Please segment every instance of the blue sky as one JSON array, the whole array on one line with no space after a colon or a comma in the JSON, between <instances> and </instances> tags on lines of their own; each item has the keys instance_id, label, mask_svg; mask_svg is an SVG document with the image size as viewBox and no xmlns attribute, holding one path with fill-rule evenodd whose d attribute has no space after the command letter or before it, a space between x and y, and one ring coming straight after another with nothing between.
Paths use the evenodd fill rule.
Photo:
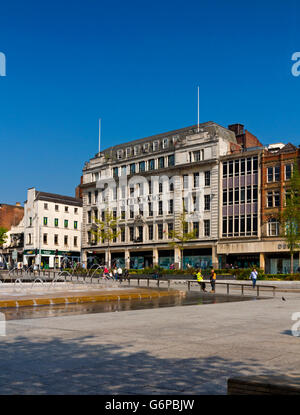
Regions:
<instances>
[{"instance_id":1,"label":"blue sky","mask_svg":"<svg viewBox=\"0 0 300 415\"><path fill-rule=\"evenodd\" d=\"M74 195L75 186L79 183L83 164L98 151L98 117L102 118L102 149L115 144L183 127L197 123L197 85L200 85L200 122L214 121L224 126L237 122L242 123L265 144L280 141L300 144L299 114L300 77L293 77L291 72L293 52L300 51L299 4L296 0L280 1L276 0L243 2L232 0L188 1L104 1L100 0L70 1L12 1L1 4L0 25L0 52L5 53L7 61L7 77L0 77L0 134L2 174L0 192L0 203L25 202L27 188L34 186L40 190L69 195Z\"/></svg>"}]
</instances>

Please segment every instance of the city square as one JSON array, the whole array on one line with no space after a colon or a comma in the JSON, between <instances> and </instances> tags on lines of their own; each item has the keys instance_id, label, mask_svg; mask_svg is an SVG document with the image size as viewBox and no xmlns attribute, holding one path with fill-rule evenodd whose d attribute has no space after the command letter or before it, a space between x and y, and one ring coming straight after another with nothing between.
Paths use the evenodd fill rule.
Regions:
<instances>
[{"instance_id":1,"label":"city square","mask_svg":"<svg viewBox=\"0 0 300 415\"><path fill-rule=\"evenodd\" d=\"M13 0L2 4L0 34L0 129L2 170L0 193L0 396L29 395L96 395L107 400L104 410L142 412L138 397L162 396L161 403L154 401L151 410L189 410L183 397L221 396L252 395L299 395L300 287L300 141L298 107L300 80L299 23L300 7L297 1L247 2L216 0L163 1L150 3L93 1L47 2ZM163 401L169 395L180 401Z\"/></svg>"}]
</instances>

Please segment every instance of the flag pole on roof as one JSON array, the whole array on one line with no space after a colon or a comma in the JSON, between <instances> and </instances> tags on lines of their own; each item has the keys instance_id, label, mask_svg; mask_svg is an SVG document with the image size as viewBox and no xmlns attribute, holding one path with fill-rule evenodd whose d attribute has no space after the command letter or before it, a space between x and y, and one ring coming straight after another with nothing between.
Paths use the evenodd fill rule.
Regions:
<instances>
[{"instance_id":1,"label":"flag pole on roof","mask_svg":"<svg viewBox=\"0 0 300 415\"><path fill-rule=\"evenodd\" d=\"M199 125L199 85L198 88L198 134L200 132Z\"/></svg>"},{"instance_id":2,"label":"flag pole on roof","mask_svg":"<svg viewBox=\"0 0 300 415\"><path fill-rule=\"evenodd\" d=\"M101 118L99 118L99 154L100 152L100 147L101 133Z\"/></svg>"}]
</instances>

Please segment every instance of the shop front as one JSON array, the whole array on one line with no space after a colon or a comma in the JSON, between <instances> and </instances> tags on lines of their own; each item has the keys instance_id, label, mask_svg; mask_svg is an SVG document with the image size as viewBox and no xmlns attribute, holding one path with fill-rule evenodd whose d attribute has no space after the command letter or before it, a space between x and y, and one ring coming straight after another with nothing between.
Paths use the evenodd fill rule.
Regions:
<instances>
[{"instance_id":1,"label":"shop front","mask_svg":"<svg viewBox=\"0 0 300 415\"><path fill-rule=\"evenodd\" d=\"M208 268L212 267L212 249L210 248L201 248L197 249L184 249L183 252L183 269L194 268L208 269Z\"/></svg>"},{"instance_id":2,"label":"shop front","mask_svg":"<svg viewBox=\"0 0 300 415\"><path fill-rule=\"evenodd\" d=\"M273 253L271 254L266 254L265 259L266 274L286 274L291 272L291 257L289 254L277 253ZM294 254L293 263L293 273L295 273L300 272L299 266L299 253L295 253L297 254Z\"/></svg>"},{"instance_id":3,"label":"shop front","mask_svg":"<svg viewBox=\"0 0 300 415\"><path fill-rule=\"evenodd\" d=\"M149 267L153 267L153 252L151 251L140 251L136 252L131 252L130 255L130 268L133 269L141 269Z\"/></svg>"},{"instance_id":4,"label":"shop front","mask_svg":"<svg viewBox=\"0 0 300 415\"><path fill-rule=\"evenodd\" d=\"M170 266L174 264L174 250L159 250L158 252L159 256L158 263L159 266L166 269L170 269L172 267Z\"/></svg>"}]
</instances>

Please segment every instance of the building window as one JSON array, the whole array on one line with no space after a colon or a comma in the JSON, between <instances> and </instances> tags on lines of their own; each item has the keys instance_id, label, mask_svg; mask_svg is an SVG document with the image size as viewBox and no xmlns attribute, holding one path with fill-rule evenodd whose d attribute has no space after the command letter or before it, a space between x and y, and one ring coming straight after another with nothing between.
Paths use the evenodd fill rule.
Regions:
<instances>
[{"instance_id":1,"label":"building window","mask_svg":"<svg viewBox=\"0 0 300 415\"><path fill-rule=\"evenodd\" d=\"M194 188L198 188L199 186L199 173L197 172L198 173L194 173L193 176Z\"/></svg>"},{"instance_id":2,"label":"building window","mask_svg":"<svg viewBox=\"0 0 300 415\"><path fill-rule=\"evenodd\" d=\"M141 161L140 163L139 161L139 172L145 172L145 161Z\"/></svg>"},{"instance_id":3,"label":"building window","mask_svg":"<svg viewBox=\"0 0 300 415\"><path fill-rule=\"evenodd\" d=\"M169 191L172 192L174 191L174 183L172 177L169 182Z\"/></svg>"},{"instance_id":4,"label":"building window","mask_svg":"<svg viewBox=\"0 0 300 415\"><path fill-rule=\"evenodd\" d=\"M258 171L258 157L253 157L253 173L257 173Z\"/></svg>"},{"instance_id":5,"label":"building window","mask_svg":"<svg viewBox=\"0 0 300 415\"><path fill-rule=\"evenodd\" d=\"M285 165L285 180L290 180L292 175L292 164L289 164Z\"/></svg>"},{"instance_id":6,"label":"building window","mask_svg":"<svg viewBox=\"0 0 300 415\"><path fill-rule=\"evenodd\" d=\"M74 208L74 214L78 214L78 208Z\"/></svg>"},{"instance_id":7,"label":"building window","mask_svg":"<svg viewBox=\"0 0 300 415\"><path fill-rule=\"evenodd\" d=\"M121 175L124 176L127 174L127 167L128 166L124 165L122 166L121 167Z\"/></svg>"},{"instance_id":8,"label":"building window","mask_svg":"<svg viewBox=\"0 0 300 415\"><path fill-rule=\"evenodd\" d=\"M195 234L195 238L199 238L199 222L193 222L193 230Z\"/></svg>"},{"instance_id":9,"label":"building window","mask_svg":"<svg viewBox=\"0 0 300 415\"><path fill-rule=\"evenodd\" d=\"M227 204L227 189L224 189L223 192L223 206L226 206Z\"/></svg>"},{"instance_id":10,"label":"building window","mask_svg":"<svg viewBox=\"0 0 300 415\"><path fill-rule=\"evenodd\" d=\"M204 236L210 236L210 220L204 220Z\"/></svg>"},{"instance_id":11,"label":"building window","mask_svg":"<svg viewBox=\"0 0 300 415\"><path fill-rule=\"evenodd\" d=\"M68 228L68 220L64 220L64 227L67 228Z\"/></svg>"},{"instance_id":12,"label":"building window","mask_svg":"<svg viewBox=\"0 0 300 415\"><path fill-rule=\"evenodd\" d=\"M209 188L211 181L211 172L209 171L205 171L205 178L204 176L205 182L205 186L208 186Z\"/></svg>"},{"instance_id":13,"label":"building window","mask_svg":"<svg viewBox=\"0 0 300 415\"><path fill-rule=\"evenodd\" d=\"M164 139L163 140L163 147L164 149L168 147L168 139L166 138Z\"/></svg>"},{"instance_id":14,"label":"building window","mask_svg":"<svg viewBox=\"0 0 300 415\"><path fill-rule=\"evenodd\" d=\"M169 239L172 238L172 234L173 230L174 226L173 228L173 223L168 223L168 237Z\"/></svg>"},{"instance_id":15,"label":"building window","mask_svg":"<svg viewBox=\"0 0 300 415\"><path fill-rule=\"evenodd\" d=\"M223 165L223 178L226 178L227 176L227 164L228 166L227 162L224 162Z\"/></svg>"},{"instance_id":16,"label":"building window","mask_svg":"<svg viewBox=\"0 0 300 415\"><path fill-rule=\"evenodd\" d=\"M228 218L228 236L232 236L233 234L233 218L234 217L230 216Z\"/></svg>"},{"instance_id":17,"label":"building window","mask_svg":"<svg viewBox=\"0 0 300 415\"><path fill-rule=\"evenodd\" d=\"M77 246L78 237L76 236L74 236L74 247L78 247Z\"/></svg>"},{"instance_id":18,"label":"building window","mask_svg":"<svg viewBox=\"0 0 300 415\"><path fill-rule=\"evenodd\" d=\"M174 204L173 199L170 199L169 202L169 207L168 212L169 214L173 214L174 212Z\"/></svg>"},{"instance_id":19,"label":"building window","mask_svg":"<svg viewBox=\"0 0 300 415\"><path fill-rule=\"evenodd\" d=\"M126 218L126 212L124 207L122 207L121 212L121 220L125 220Z\"/></svg>"},{"instance_id":20,"label":"building window","mask_svg":"<svg viewBox=\"0 0 300 415\"><path fill-rule=\"evenodd\" d=\"M239 160L235 160L234 165L235 163L235 171L234 175L237 176L239 176Z\"/></svg>"},{"instance_id":21,"label":"building window","mask_svg":"<svg viewBox=\"0 0 300 415\"><path fill-rule=\"evenodd\" d=\"M129 229L129 237L130 241L133 241L134 235L134 227L130 226Z\"/></svg>"},{"instance_id":22,"label":"building window","mask_svg":"<svg viewBox=\"0 0 300 415\"><path fill-rule=\"evenodd\" d=\"M155 160L154 159L150 159L149 162L149 170L154 170L155 168Z\"/></svg>"},{"instance_id":23,"label":"building window","mask_svg":"<svg viewBox=\"0 0 300 415\"><path fill-rule=\"evenodd\" d=\"M175 159L174 154L170 155L168 157L168 166L171 167L175 165Z\"/></svg>"},{"instance_id":24,"label":"building window","mask_svg":"<svg viewBox=\"0 0 300 415\"><path fill-rule=\"evenodd\" d=\"M210 209L210 195L204 195L204 209L205 211L209 211Z\"/></svg>"},{"instance_id":25,"label":"building window","mask_svg":"<svg viewBox=\"0 0 300 415\"><path fill-rule=\"evenodd\" d=\"M55 211L59 211L59 205L55 205Z\"/></svg>"},{"instance_id":26,"label":"building window","mask_svg":"<svg viewBox=\"0 0 300 415\"><path fill-rule=\"evenodd\" d=\"M158 227L158 239L163 239L163 224L159 224L157 225Z\"/></svg>"},{"instance_id":27,"label":"building window","mask_svg":"<svg viewBox=\"0 0 300 415\"><path fill-rule=\"evenodd\" d=\"M158 157L158 164L159 168L164 168L165 166L164 161L164 157L160 157L159 159Z\"/></svg>"},{"instance_id":28,"label":"building window","mask_svg":"<svg viewBox=\"0 0 300 415\"><path fill-rule=\"evenodd\" d=\"M252 160L251 158L247 158L247 174L250 175L252 170Z\"/></svg>"},{"instance_id":29,"label":"building window","mask_svg":"<svg viewBox=\"0 0 300 415\"><path fill-rule=\"evenodd\" d=\"M227 217L224 217L223 220L222 232L223 236L227 236Z\"/></svg>"},{"instance_id":30,"label":"building window","mask_svg":"<svg viewBox=\"0 0 300 415\"><path fill-rule=\"evenodd\" d=\"M47 210L48 210L48 203L44 203L44 209Z\"/></svg>"},{"instance_id":31,"label":"building window","mask_svg":"<svg viewBox=\"0 0 300 415\"><path fill-rule=\"evenodd\" d=\"M148 216L151 217L153 216L153 205L150 201L148 204L148 213L149 211Z\"/></svg>"},{"instance_id":32,"label":"building window","mask_svg":"<svg viewBox=\"0 0 300 415\"><path fill-rule=\"evenodd\" d=\"M245 159L241 159L240 169L241 173L240 172L241 176L243 176L245 175Z\"/></svg>"},{"instance_id":33,"label":"building window","mask_svg":"<svg viewBox=\"0 0 300 415\"><path fill-rule=\"evenodd\" d=\"M78 227L78 222L76 221L74 221L74 229L77 229ZM96 213L96 212L95 211L95 213ZM96 215L95 216L96 218Z\"/></svg>"},{"instance_id":34,"label":"building window","mask_svg":"<svg viewBox=\"0 0 300 415\"><path fill-rule=\"evenodd\" d=\"M67 246L68 244L68 236L64 236L64 245Z\"/></svg>"},{"instance_id":35,"label":"building window","mask_svg":"<svg viewBox=\"0 0 300 415\"><path fill-rule=\"evenodd\" d=\"M153 240L153 225L148 225L148 238L149 240Z\"/></svg>"},{"instance_id":36,"label":"building window","mask_svg":"<svg viewBox=\"0 0 300 415\"><path fill-rule=\"evenodd\" d=\"M134 207L132 206L130 206L130 219L134 219Z\"/></svg>"},{"instance_id":37,"label":"building window","mask_svg":"<svg viewBox=\"0 0 300 415\"><path fill-rule=\"evenodd\" d=\"M153 144L153 151L157 151L159 148L159 141L154 141Z\"/></svg>"},{"instance_id":38,"label":"building window","mask_svg":"<svg viewBox=\"0 0 300 415\"><path fill-rule=\"evenodd\" d=\"M114 167L113 170L113 177L118 177L118 167Z\"/></svg>"},{"instance_id":39,"label":"building window","mask_svg":"<svg viewBox=\"0 0 300 415\"><path fill-rule=\"evenodd\" d=\"M279 191L275 191L274 194L274 205L275 207L279 207L280 205L280 193Z\"/></svg>"},{"instance_id":40,"label":"building window","mask_svg":"<svg viewBox=\"0 0 300 415\"><path fill-rule=\"evenodd\" d=\"M133 164L130 164L130 174L135 174L136 170L136 166L134 162Z\"/></svg>"},{"instance_id":41,"label":"building window","mask_svg":"<svg viewBox=\"0 0 300 415\"><path fill-rule=\"evenodd\" d=\"M183 175L183 188L186 189L188 188L188 180L189 176L187 175Z\"/></svg>"},{"instance_id":42,"label":"building window","mask_svg":"<svg viewBox=\"0 0 300 415\"><path fill-rule=\"evenodd\" d=\"M59 222L58 218L55 218L54 221L54 226L57 227L58 227L59 223Z\"/></svg>"},{"instance_id":43,"label":"building window","mask_svg":"<svg viewBox=\"0 0 300 415\"><path fill-rule=\"evenodd\" d=\"M234 204L239 204L239 188L235 188L234 193Z\"/></svg>"},{"instance_id":44,"label":"building window","mask_svg":"<svg viewBox=\"0 0 300 415\"><path fill-rule=\"evenodd\" d=\"M29 217L29 225L31 228L32 224L32 217Z\"/></svg>"},{"instance_id":45,"label":"building window","mask_svg":"<svg viewBox=\"0 0 300 415\"><path fill-rule=\"evenodd\" d=\"M233 175L233 161L231 161L233 160L229 161L229 177L232 177Z\"/></svg>"},{"instance_id":46,"label":"building window","mask_svg":"<svg viewBox=\"0 0 300 415\"><path fill-rule=\"evenodd\" d=\"M163 183L161 182L159 182L159 193L162 193L163 191Z\"/></svg>"},{"instance_id":47,"label":"building window","mask_svg":"<svg viewBox=\"0 0 300 415\"><path fill-rule=\"evenodd\" d=\"M45 218L44 216L43 221L44 226L47 226L48 222L48 218L46 216Z\"/></svg>"},{"instance_id":48,"label":"building window","mask_svg":"<svg viewBox=\"0 0 300 415\"><path fill-rule=\"evenodd\" d=\"M90 211L86 212L88 213L87 223L89 223L89 225L92 221L91 217L93 216L91 216L92 212Z\"/></svg>"},{"instance_id":49,"label":"building window","mask_svg":"<svg viewBox=\"0 0 300 415\"><path fill-rule=\"evenodd\" d=\"M231 205L233 204L233 189L231 189L233 188L229 189L228 196L228 204Z\"/></svg>"},{"instance_id":50,"label":"building window","mask_svg":"<svg viewBox=\"0 0 300 415\"><path fill-rule=\"evenodd\" d=\"M163 215L163 202L161 201L159 201L158 206L158 215L161 215L159 216Z\"/></svg>"},{"instance_id":51,"label":"building window","mask_svg":"<svg viewBox=\"0 0 300 415\"><path fill-rule=\"evenodd\" d=\"M58 245L58 236L56 233L54 236L54 244L57 245Z\"/></svg>"},{"instance_id":52,"label":"building window","mask_svg":"<svg viewBox=\"0 0 300 415\"><path fill-rule=\"evenodd\" d=\"M46 244L47 244L47 235L45 232L43 235L43 243Z\"/></svg>"},{"instance_id":53,"label":"building window","mask_svg":"<svg viewBox=\"0 0 300 415\"><path fill-rule=\"evenodd\" d=\"M125 242L125 227L122 227L120 228L121 232L121 242Z\"/></svg>"},{"instance_id":54,"label":"building window","mask_svg":"<svg viewBox=\"0 0 300 415\"><path fill-rule=\"evenodd\" d=\"M65 206L65 212L69 212L69 210L68 206ZM91 200L90 198L90 202L91 204ZM91 191L90 194L91 196Z\"/></svg>"},{"instance_id":55,"label":"building window","mask_svg":"<svg viewBox=\"0 0 300 415\"><path fill-rule=\"evenodd\" d=\"M139 151L139 146L134 146L134 155L138 155Z\"/></svg>"}]
</instances>

